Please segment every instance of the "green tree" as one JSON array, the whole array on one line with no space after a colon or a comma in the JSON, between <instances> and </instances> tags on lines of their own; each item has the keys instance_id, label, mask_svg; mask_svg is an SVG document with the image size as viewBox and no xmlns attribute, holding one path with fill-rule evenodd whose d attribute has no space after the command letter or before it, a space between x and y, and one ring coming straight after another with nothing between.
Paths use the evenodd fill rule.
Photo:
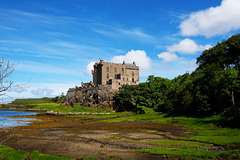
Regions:
<instances>
[{"instance_id":1,"label":"green tree","mask_svg":"<svg viewBox=\"0 0 240 160\"><path fill-rule=\"evenodd\" d=\"M135 101L136 103L135 97L133 93L134 93L134 90L135 86L127 85L122 85L124 86L120 87L119 92L115 94L113 100L114 98L114 109L119 112L124 111L131 111L135 109L136 107Z\"/></svg>"}]
</instances>

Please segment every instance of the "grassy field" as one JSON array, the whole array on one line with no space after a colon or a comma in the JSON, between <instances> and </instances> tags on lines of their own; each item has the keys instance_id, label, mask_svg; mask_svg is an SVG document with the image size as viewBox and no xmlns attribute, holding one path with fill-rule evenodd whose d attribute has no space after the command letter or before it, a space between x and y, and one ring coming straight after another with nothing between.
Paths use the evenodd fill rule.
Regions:
<instances>
[{"instance_id":1,"label":"grassy field","mask_svg":"<svg viewBox=\"0 0 240 160\"><path fill-rule=\"evenodd\" d=\"M32 153L31 154L27 152L19 150L15 150L7 146L0 145L0 159L3 160L76 160L75 158L65 157L63 157L55 155L51 155L39 153L38 151L35 151ZM86 160L97 160L97 158L88 158L82 157L77 159Z\"/></svg>"},{"instance_id":2,"label":"grassy field","mask_svg":"<svg viewBox=\"0 0 240 160\"><path fill-rule=\"evenodd\" d=\"M153 122L161 124L170 124L176 126L183 126L185 130L185 134L189 136L181 137L172 137L172 139L160 139L157 141L135 142L139 143L155 144L157 148L134 150L131 152L142 152L152 154L162 155L163 158L196 159L240 159L240 129L236 128L223 128L215 124L218 117L197 118L183 117L168 117L164 114L155 112L151 109L144 107L141 108L145 111L145 114L135 114L130 112L116 113L110 111L106 108L99 109L90 107L82 107L80 104L73 107L61 105L57 103L53 103L50 99L46 98L44 99L36 99L18 100L14 101L12 105L21 106L30 106L34 109L42 109L51 110L57 112L89 112L93 113L97 112L110 113L109 115L75 115L70 117L82 117L99 118L98 122L111 123L116 123L124 121L136 121ZM27 157L29 159L72 159L65 157L61 157L53 155L48 155L42 154L36 151L31 154L24 151L17 151L6 146L0 146L0 159L11 159L11 157L15 157L18 159L23 159ZM121 137L111 137L114 139L121 139ZM114 118L106 119L106 117L116 117ZM132 116L123 116L130 114Z\"/></svg>"}]
</instances>

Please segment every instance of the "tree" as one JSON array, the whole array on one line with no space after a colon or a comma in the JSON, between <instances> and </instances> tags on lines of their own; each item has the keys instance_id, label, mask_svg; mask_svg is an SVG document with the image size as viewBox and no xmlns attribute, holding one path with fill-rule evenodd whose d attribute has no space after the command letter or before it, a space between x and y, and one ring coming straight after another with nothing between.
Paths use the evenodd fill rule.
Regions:
<instances>
[{"instance_id":1,"label":"tree","mask_svg":"<svg viewBox=\"0 0 240 160\"><path fill-rule=\"evenodd\" d=\"M197 59L197 64L199 64L200 69L206 65L216 64L217 63L222 69L235 68L239 70L240 70L240 34L237 35L234 35L227 40L222 41L224 42L219 43L215 46L209 49L204 51Z\"/></svg>"},{"instance_id":2,"label":"tree","mask_svg":"<svg viewBox=\"0 0 240 160\"><path fill-rule=\"evenodd\" d=\"M10 81L9 78L13 72L14 70L13 65L14 67L14 63L10 63L9 61L5 61L3 57L0 62L0 96L5 95L5 93L4 92L11 88L13 84L13 81Z\"/></svg>"},{"instance_id":3,"label":"tree","mask_svg":"<svg viewBox=\"0 0 240 160\"><path fill-rule=\"evenodd\" d=\"M115 103L114 105L114 109L117 111L131 111L135 109L136 107L135 102L136 102L135 98L134 93L133 93L135 89L133 88L136 86L126 85L122 85L124 86L120 87L119 92L115 94L113 100L114 98Z\"/></svg>"}]
</instances>

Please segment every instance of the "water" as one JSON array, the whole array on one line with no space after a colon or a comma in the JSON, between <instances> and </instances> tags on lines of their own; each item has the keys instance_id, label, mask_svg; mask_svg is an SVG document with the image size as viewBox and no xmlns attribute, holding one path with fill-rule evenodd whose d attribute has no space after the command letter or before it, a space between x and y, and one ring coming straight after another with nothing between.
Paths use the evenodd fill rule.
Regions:
<instances>
[{"instance_id":1,"label":"water","mask_svg":"<svg viewBox=\"0 0 240 160\"><path fill-rule=\"evenodd\" d=\"M4 111L0 110L0 128L9 128L22 125L25 125L29 123L28 121L32 120L36 120L33 118L11 118L11 116L15 116L28 115L34 115L38 113L32 112L26 112L10 111Z\"/></svg>"}]
</instances>

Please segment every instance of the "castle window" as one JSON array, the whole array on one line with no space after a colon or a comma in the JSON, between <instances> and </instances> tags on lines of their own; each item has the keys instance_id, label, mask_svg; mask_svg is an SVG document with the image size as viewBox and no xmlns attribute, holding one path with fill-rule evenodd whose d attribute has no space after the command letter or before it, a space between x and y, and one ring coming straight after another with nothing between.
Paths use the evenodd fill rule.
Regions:
<instances>
[{"instance_id":1,"label":"castle window","mask_svg":"<svg viewBox=\"0 0 240 160\"><path fill-rule=\"evenodd\" d=\"M134 83L134 78L132 78L132 82Z\"/></svg>"},{"instance_id":2,"label":"castle window","mask_svg":"<svg viewBox=\"0 0 240 160\"><path fill-rule=\"evenodd\" d=\"M117 68L114 68L114 72L117 72Z\"/></svg>"},{"instance_id":3,"label":"castle window","mask_svg":"<svg viewBox=\"0 0 240 160\"><path fill-rule=\"evenodd\" d=\"M107 72L109 72L109 67L106 68Z\"/></svg>"},{"instance_id":4,"label":"castle window","mask_svg":"<svg viewBox=\"0 0 240 160\"><path fill-rule=\"evenodd\" d=\"M124 73L124 69L123 68L121 69L122 73Z\"/></svg>"},{"instance_id":5,"label":"castle window","mask_svg":"<svg viewBox=\"0 0 240 160\"><path fill-rule=\"evenodd\" d=\"M125 80L123 77L123 82Z\"/></svg>"},{"instance_id":6,"label":"castle window","mask_svg":"<svg viewBox=\"0 0 240 160\"><path fill-rule=\"evenodd\" d=\"M109 74L107 74L107 79L109 79Z\"/></svg>"},{"instance_id":7,"label":"castle window","mask_svg":"<svg viewBox=\"0 0 240 160\"><path fill-rule=\"evenodd\" d=\"M134 76L134 72L132 70L132 76Z\"/></svg>"},{"instance_id":8,"label":"castle window","mask_svg":"<svg viewBox=\"0 0 240 160\"><path fill-rule=\"evenodd\" d=\"M115 79L121 79L121 74L115 74Z\"/></svg>"}]
</instances>

